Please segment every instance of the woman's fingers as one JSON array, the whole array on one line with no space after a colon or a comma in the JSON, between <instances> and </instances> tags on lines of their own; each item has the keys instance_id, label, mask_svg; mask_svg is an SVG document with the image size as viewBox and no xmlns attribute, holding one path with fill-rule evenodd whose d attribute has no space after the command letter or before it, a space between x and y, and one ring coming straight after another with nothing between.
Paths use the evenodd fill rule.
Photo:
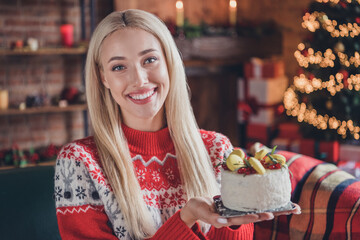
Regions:
<instances>
[{"instance_id":1,"label":"woman's fingers","mask_svg":"<svg viewBox=\"0 0 360 240\"><path fill-rule=\"evenodd\" d=\"M268 212L253 214L251 214L235 217L226 218L221 216L216 212L213 200L210 198L205 198L197 197L195 198L191 198L183 208L180 214L181 219L190 227L198 220L200 220L204 222L212 225L218 228L227 226L247 224L249 223L270 220L276 216L288 214L300 214L301 211L299 206L295 203L295 209L290 211L286 211L274 213Z\"/></svg>"}]
</instances>

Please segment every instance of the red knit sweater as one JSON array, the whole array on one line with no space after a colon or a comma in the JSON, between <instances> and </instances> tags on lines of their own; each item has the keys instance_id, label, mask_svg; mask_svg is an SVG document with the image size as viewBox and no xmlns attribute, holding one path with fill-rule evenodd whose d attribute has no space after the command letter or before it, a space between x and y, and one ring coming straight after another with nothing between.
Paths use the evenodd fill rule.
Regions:
<instances>
[{"instance_id":1,"label":"red knit sweater","mask_svg":"<svg viewBox=\"0 0 360 240\"><path fill-rule=\"evenodd\" d=\"M127 229L120 209L106 177L99 163L97 151L93 136L65 145L59 153L56 165L55 180L55 196L59 229L62 239L132 239ZM239 239L252 239L253 233L253 224L243 225L236 230L225 228L219 229L212 227L203 234L197 222L190 230L180 218L180 209L185 205L187 197L181 182L174 146L167 127L157 132L143 132L131 129L123 125L123 129L127 139L132 160L145 202L148 207L157 229L156 233L151 239ZM215 167L232 148L228 138L218 133L200 130L200 133L211 158L217 180L220 182L220 169Z\"/></svg>"}]
</instances>

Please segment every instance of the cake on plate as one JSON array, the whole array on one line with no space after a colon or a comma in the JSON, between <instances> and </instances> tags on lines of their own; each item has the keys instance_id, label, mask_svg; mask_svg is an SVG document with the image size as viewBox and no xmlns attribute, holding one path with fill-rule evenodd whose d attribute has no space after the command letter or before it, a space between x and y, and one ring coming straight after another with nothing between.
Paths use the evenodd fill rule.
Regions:
<instances>
[{"instance_id":1,"label":"cake on plate","mask_svg":"<svg viewBox=\"0 0 360 240\"><path fill-rule=\"evenodd\" d=\"M222 165L221 174L221 197L223 205L229 209L239 211L254 211L258 212L267 211L273 211L286 206L290 203L291 193L291 186L289 170L287 166L285 157L279 154L275 154L275 148L270 152L265 149L255 153L254 157L249 157L240 149L235 149L228 157Z\"/></svg>"}]
</instances>

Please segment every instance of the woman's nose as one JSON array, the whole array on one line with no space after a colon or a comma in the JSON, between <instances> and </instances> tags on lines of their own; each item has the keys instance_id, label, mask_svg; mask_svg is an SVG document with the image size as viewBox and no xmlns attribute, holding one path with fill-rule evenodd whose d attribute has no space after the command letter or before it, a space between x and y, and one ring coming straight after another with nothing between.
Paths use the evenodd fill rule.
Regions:
<instances>
[{"instance_id":1,"label":"woman's nose","mask_svg":"<svg viewBox=\"0 0 360 240\"><path fill-rule=\"evenodd\" d=\"M146 71L140 67L135 67L134 70L133 78L134 82L137 86L141 86L146 83L148 82L148 77Z\"/></svg>"}]
</instances>

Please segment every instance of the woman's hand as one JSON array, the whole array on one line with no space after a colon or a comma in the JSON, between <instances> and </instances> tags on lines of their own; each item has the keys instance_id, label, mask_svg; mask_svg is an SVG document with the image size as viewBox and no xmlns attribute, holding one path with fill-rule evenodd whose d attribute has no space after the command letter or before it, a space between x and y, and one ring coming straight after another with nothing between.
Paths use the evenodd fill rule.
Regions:
<instances>
[{"instance_id":1,"label":"woman's hand","mask_svg":"<svg viewBox=\"0 0 360 240\"><path fill-rule=\"evenodd\" d=\"M264 213L252 214L236 217L226 218L222 217L216 212L213 200L214 199L202 197L196 197L189 200L183 208L180 213L180 217L190 229L198 219L213 226L219 228L228 226L237 225L247 224L253 222L257 222L266 220L270 220L274 218L274 214L268 212Z\"/></svg>"}]
</instances>

